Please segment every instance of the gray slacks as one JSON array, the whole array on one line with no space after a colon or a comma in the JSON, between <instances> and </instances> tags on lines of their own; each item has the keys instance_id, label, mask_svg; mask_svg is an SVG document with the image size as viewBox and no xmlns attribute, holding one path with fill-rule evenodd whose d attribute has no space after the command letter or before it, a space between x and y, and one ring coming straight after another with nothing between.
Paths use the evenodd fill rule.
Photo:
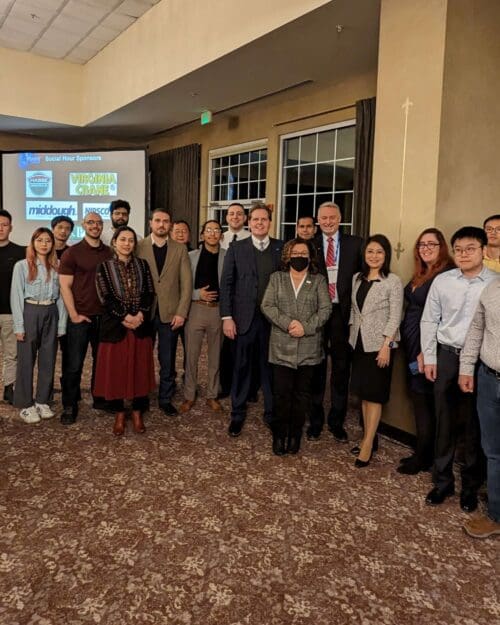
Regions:
<instances>
[{"instance_id":1,"label":"gray slacks","mask_svg":"<svg viewBox=\"0 0 500 625\"><path fill-rule=\"evenodd\" d=\"M56 304L44 305L37 305L25 303L24 312L25 340L17 342L17 364L16 381L14 389L14 406L21 409L33 406L33 375L35 363L38 355L38 372L35 402L41 404L48 404L52 389L57 349L58 310Z\"/></svg>"},{"instance_id":2,"label":"gray slacks","mask_svg":"<svg viewBox=\"0 0 500 625\"><path fill-rule=\"evenodd\" d=\"M193 301L185 327L186 366L184 388L184 395L186 400L195 400L196 394L198 364L204 336L206 336L208 348L207 385L207 399L216 399L219 389L219 378L220 356L222 337L222 323L220 315L219 306L209 306Z\"/></svg>"},{"instance_id":3,"label":"gray slacks","mask_svg":"<svg viewBox=\"0 0 500 625\"><path fill-rule=\"evenodd\" d=\"M2 345L3 355L3 370L2 375L4 386L6 386L14 383L16 372L16 355L17 351L16 340L13 330L13 319L11 314L0 314L0 340Z\"/></svg>"}]
</instances>

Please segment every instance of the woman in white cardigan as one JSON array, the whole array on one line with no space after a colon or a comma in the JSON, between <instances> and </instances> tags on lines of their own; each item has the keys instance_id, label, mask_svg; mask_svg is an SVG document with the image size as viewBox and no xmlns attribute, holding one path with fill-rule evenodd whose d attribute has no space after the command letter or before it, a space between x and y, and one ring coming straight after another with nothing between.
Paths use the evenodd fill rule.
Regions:
<instances>
[{"instance_id":1,"label":"woman in white cardigan","mask_svg":"<svg viewBox=\"0 0 500 625\"><path fill-rule=\"evenodd\" d=\"M384 235L378 234L369 237L364 246L362 271L353 277L352 301L350 323L350 344L354 351L351 378L351 392L361 398L364 429L364 436L360 444L350 451L358 455L355 464L357 468L367 467L371 459L374 440L381 417L382 407L389 400L393 360L391 350L397 346L403 303L403 286L399 277L390 272L391 252L391 244Z\"/></svg>"}]
</instances>

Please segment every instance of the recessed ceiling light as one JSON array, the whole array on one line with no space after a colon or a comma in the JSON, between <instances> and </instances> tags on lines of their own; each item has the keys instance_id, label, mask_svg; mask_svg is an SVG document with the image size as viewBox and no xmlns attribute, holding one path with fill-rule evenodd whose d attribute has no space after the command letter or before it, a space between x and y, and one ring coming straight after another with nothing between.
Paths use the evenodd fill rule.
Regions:
<instances>
[{"instance_id":1,"label":"recessed ceiling light","mask_svg":"<svg viewBox=\"0 0 500 625\"><path fill-rule=\"evenodd\" d=\"M33 13L30 14L30 15L33 21L37 21L41 19L40 18L37 14Z\"/></svg>"}]
</instances>

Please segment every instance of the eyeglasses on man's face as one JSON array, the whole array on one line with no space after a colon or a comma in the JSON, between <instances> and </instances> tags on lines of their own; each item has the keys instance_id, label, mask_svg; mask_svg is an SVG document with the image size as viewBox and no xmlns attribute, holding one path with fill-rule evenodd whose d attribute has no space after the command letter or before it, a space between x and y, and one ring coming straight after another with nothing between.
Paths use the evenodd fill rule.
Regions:
<instances>
[{"instance_id":1,"label":"eyeglasses on man's face","mask_svg":"<svg viewBox=\"0 0 500 625\"><path fill-rule=\"evenodd\" d=\"M494 226L486 226L485 228L485 232L488 234L494 234L492 233L500 234L500 226L492 227Z\"/></svg>"},{"instance_id":2,"label":"eyeglasses on man's face","mask_svg":"<svg viewBox=\"0 0 500 625\"><path fill-rule=\"evenodd\" d=\"M456 256L463 255L470 256L474 254L477 250L481 249L481 246L468 246L464 248L456 247L453 248L453 252Z\"/></svg>"},{"instance_id":3,"label":"eyeglasses on man's face","mask_svg":"<svg viewBox=\"0 0 500 625\"><path fill-rule=\"evenodd\" d=\"M91 226L103 226L103 221L99 220L92 220L92 219L84 222L84 224Z\"/></svg>"},{"instance_id":4,"label":"eyeglasses on man's face","mask_svg":"<svg viewBox=\"0 0 500 625\"><path fill-rule=\"evenodd\" d=\"M220 228L206 228L204 231L205 233L210 234L218 234L222 231L221 230Z\"/></svg>"}]
</instances>

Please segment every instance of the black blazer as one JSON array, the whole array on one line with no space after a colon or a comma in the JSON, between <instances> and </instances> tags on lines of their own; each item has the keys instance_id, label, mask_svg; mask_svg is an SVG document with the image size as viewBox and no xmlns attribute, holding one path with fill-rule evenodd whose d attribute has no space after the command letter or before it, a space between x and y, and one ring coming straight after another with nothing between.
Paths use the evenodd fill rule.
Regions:
<instances>
[{"instance_id":1,"label":"black blazer","mask_svg":"<svg viewBox=\"0 0 500 625\"><path fill-rule=\"evenodd\" d=\"M351 304L352 282L353 276L361 270L362 253L363 239L358 236L339 233L340 250L338 261L337 290L341 314L346 327L349 322ZM323 248L323 236L321 232L313 238L318 265L321 272L328 279L324 253Z\"/></svg>"},{"instance_id":2,"label":"black blazer","mask_svg":"<svg viewBox=\"0 0 500 625\"><path fill-rule=\"evenodd\" d=\"M149 313L154 299L154 289L150 270L147 262L141 258L137 258L139 270L142 274L142 287L136 306L129 306L122 300L113 283L110 272L111 263L116 262L112 259L104 262L98 268L96 276L96 284L98 293L104 309L101 319L99 331L99 341L117 343L125 337L127 329L121 324L127 314L135 315L142 310L144 317L144 322L132 332L140 339L152 335L152 324Z\"/></svg>"},{"instance_id":3,"label":"black blazer","mask_svg":"<svg viewBox=\"0 0 500 625\"><path fill-rule=\"evenodd\" d=\"M226 253L220 287L220 311L221 317L232 317L236 324L237 334L243 334L247 332L254 317L257 308L258 280L254 248L251 236L247 238L231 243ZM270 244L273 261L273 272L279 268L284 242L270 237Z\"/></svg>"}]
</instances>

